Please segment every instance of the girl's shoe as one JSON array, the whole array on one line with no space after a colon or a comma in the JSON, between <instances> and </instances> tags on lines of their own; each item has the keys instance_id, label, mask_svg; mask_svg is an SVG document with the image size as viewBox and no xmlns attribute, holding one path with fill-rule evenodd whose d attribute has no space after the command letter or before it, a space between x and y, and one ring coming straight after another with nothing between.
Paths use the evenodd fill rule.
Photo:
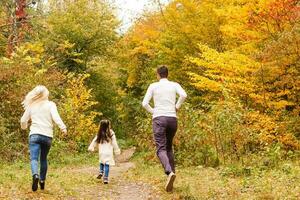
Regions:
<instances>
[{"instance_id":1,"label":"girl's shoe","mask_svg":"<svg viewBox=\"0 0 300 200\"><path fill-rule=\"evenodd\" d=\"M43 190L44 190L45 186L45 181L39 181L40 189Z\"/></svg>"},{"instance_id":2,"label":"girl's shoe","mask_svg":"<svg viewBox=\"0 0 300 200\"><path fill-rule=\"evenodd\" d=\"M39 177L36 173L34 176L33 174L32 183L32 191L36 191L38 188Z\"/></svg>"},{"instance_id":3,"label":"girl's shoe","mask_svg":"<svg viewBox=\"0 0 300 200\"><path fill-rule=\"evenodd\" d=\"M108 177L104 177L103 179L103 183L106 184L108 184L109 180L108 182Z\"/></svg>"},{"instance_id":4,"label":"girl's shoe","mask_svg":"<svg viewBox=\"0 0 300 200\"><path fill-rule=\"evenodd\" d=\"M98 174L97 179L101 179L103 175L103 173L99 173L99 176Z\"/></svg>"}]
</instances>

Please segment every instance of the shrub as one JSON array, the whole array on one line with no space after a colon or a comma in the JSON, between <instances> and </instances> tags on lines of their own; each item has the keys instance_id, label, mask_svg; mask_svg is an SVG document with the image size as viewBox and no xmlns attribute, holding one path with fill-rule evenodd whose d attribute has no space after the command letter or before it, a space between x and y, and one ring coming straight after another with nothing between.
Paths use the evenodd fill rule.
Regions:
<instances>
[{"instance_id":1,"label":"shrub","mask_svg":"<svg viewBox=\"0 0 300 200\"><path fill-rule=\"evenodd\" d=\"M68 77L67 86L61 107L61 114L63 119L67 126L68 131L67 135L60 134L58 138L62 140L68 141L70 145L73 149L82 150L86 151L88 145L93 136L97 134L98 127L94 120L98 116L102 114L99 112L92 111L91 108L94 105L98 103L91 100L91 89L89 89L85 86L84 81L90 76L87 74L83 74L79 75L69 74Z\"/></svg>"}]
</instances>

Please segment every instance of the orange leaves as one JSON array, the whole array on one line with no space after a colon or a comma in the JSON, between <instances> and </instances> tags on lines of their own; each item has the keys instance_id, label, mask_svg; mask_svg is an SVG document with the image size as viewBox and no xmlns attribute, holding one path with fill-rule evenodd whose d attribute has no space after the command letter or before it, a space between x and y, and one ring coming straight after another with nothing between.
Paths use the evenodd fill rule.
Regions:
<instances>
[{"instance_id":1,"label":"orange leaves","mask_svg":"<svg viewBox=\"0 0 300 200\"><path fill-rule=\"evenodd\" d=\"M260 142L263 146L267 146L278 143L282 144L285 149L294 150L298 149L300 148L300 144L296 137L292 134L288 132L286 126L281 126L281 123L274 118L258 112L250 112L245 115L246 127L251 130L252 130L254 134L257 134Z\"/></svg>"},{"instance_id":2,"label":"orange leaves","mask_svg":"<svg viewBox=\"0 0 300 200\"><path fill-rule=\"evenodd\" d=\"M298 79L300 71L296 69L299 64L299 26L295 23L299 16L299 6L295 1L291 0L267 1L262 0L260 1L249 1L245 2L239 1L226 1L222 6L216 5L215 11L218 16L223 18L224 20L220 27L221 33L224 39L224 47L222 51L218 51L214 48L200 44L198 56L194 56L188 57L189 72L191 83L198 90L202 91L221 92L220 88L229 89L233 95L239 96L249 104L253 106L258 105L263 110L268 109L283 110L288 107L295 108L299 105L299 83Z\"/></svg>"},{"instance_id":3,"label":"orange leaves","mask_svg":"<svg viewBox=\"0 0 300 200\"><path fill-rule=\"evenodd\" d=\"M257 34L256 42L264 43L284 38L285 36L281 34L287 34L287 30L288 31L292 30L295 25L299 20L300 14L300 7L297 0L272 0L270 1L260 0L259 3L254 4L250 7L248 20L246 27L251 30ZM254 42L256 40L251 40Z\"/></svg>"},{"instance_id":4,"label":"orange leaves","mask_svg":"<svg viewBox=\"0 0 300 200\"><path fill-rule=\"evenodd\" d=\"M260 7L258 12L252 11L251 16L249 19L249 24L253 26L260 24L266 24L270 23L270 24L274 30L276 30L280 31L287 24L295 23L299 18L300 17L299 12L300 14L300 7L298 4L299 0L272 0L264 5L261 9Z\"/></svg>"},{"instance_id":5,"label":"orange leaves","mask_svg":"<svg viewBox=\"0 0 300 200\"><path fill-rule=\"evenodd\" d=\"M125 35L123 42L125 47L123 63L127 71L125 91L136 100L142 94L149 83L155 79L154 68L160 64L166 64L170 66L170 79L177 81L185 85L191 94L189 99L193 111L190 117L199 117L192 122L185 120L184 130L191 142L187 141L188 145L179 140L174 143L183 151L192 151L200 145L207 146L203 154L208 151L229 154L236 151L240 154L245 153L247 147L260 150L266 145L282 144L286 149L298 149L297 134L298 130L291 121L284 116L288 116L297 121L300 108L300 97L299 46L300 42L299 25L299 5L296 0L197 0L182 0L178 6L179 1L173 1L163 9L162 13L154 12L139 21L129 33ZM203 107L207 112L195 114ZM204 138L196 139L196 132ZM236 100L228 102L229 97ZM205 120L199 119L202 114ZM138 116L134 119L139 121ZM194 127L189 127L192 123Z\"/></svg>"},{"instance_id":6,"label":"orange leaves","mask_svg":"<svg viewBox=\"0 0 300 200\"><path fill-rule=\"evenodd\" d=\"M131 41L136 42L140 42L146 40L151 40L155 39L159 37L161 31L165 28L161 18L160 19L159 15L153 15L149 16L145 19L140 19L142 20L138 21L129 35L127 35L127 37L129 36Z\"/></svg>"}]
</instances>

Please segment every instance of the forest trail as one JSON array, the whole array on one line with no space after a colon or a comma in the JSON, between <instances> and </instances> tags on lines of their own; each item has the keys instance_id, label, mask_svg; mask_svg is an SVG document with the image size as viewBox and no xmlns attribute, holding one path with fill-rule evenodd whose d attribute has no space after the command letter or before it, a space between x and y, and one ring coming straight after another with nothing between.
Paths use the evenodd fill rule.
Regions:
<instances>
[{"instance_id":1,"label":"forest trail","mask_svg":"<svg viewBox=\"0 0 300 200\"><path fill-rule=\"evenodd\" d=\"M139 200L144 199L146 200L159 199L159 195L156 195L151 185L141 182L135 182L127 181L126 177L130 171L130 169L135 167L134 163L130 162L124 162L117 165L111 168L110 177L110 182L108 185L104 185L101 180L95 180L100 184L92 186L84 185L79 185L76 189L81 195L81 199L104 199L133 200ZM71 170L74 174L78 173L85 174L90 177L96 178L98 171L98 167L86 167L82 168L75 168ZM71 196L65 199L78 199Z\"/></svg>"},{"instance_id":2,"label":"forest trail","mask_svg":"<svg viewBox=\"0 0 300 200\"><path fill-rule=\"evenodd\" d=\"M110 184L104 185L100 179L96 181L100 183L92 187L86 186L88 187L82 186L79 187L75 190L78 190L82 197L82 199L100 199L133 200L153 200L159 199L159 196L155 194L151 185L141 182L131 182L126 179L127 176L130 176L130 169L135 167L134 163L129 161L135 150L135 148L131 148L123 151L121 155L117 159L117 164L111 168L110 173ZM85 167L81 168L75 168L71 170L74 174L80 173L88 175L87 176L96 178L99 171L98 167ZM67 199L73 199L71 196Z\"/></svg>"},{"instance_id":3,"label":"forest trail","mask_svg":"<svg viewBox=\"0 0 300 200\"><path fill-rule=\"evenodd\" d=\"M48 178L46 184L46 189L43 191L39 190L36 192L32 192L30 186L31 182L29 178L30 176L27 169L21 168L13 170L15 174L3 174L3 176L12 176L12 177L8 185L6 182L5 187L0 187L0 199L35 199L44 200L55 199L78 200L76 199L85 200L93 199L110 200L156 200L160 198L154 187L147 183L134 181L128 179L133 168L135 168L135 164L129 161L135 150L134 148L123 151L121 155L117 159L116 166L112 166L110 169L109 184L105 185L101 180L96 178L99 172L98 166L84 165L77 166L72 164L64 166L60 168L49 168Z\"/></svg>"},{"instance_id":4,"label":"forest trail","mask_svg":"<svg viewBox=\"0 0 300 200\"><path fill-rule=\"evenodd\" d=\"M118 160L117 165L111 168L110 173L110 184L104 185L101 180L97 179L98 171L98 155L94 154L69 155L51 163L51 158L46 185L46 189L35 192L31 192L31 178L29 162L23 161L7 164L0 164L0 199L11 200L21 200L25 199L44 200L87 200L91 199L106 200L153 200L188 199L192 200L201 199L208 199L206 200L218 199L300 199L299 187L300 173L299 163L297 167L287 163L278 168L267 170L251 169L251 174L245 175L238 169L221 166L217 168L198 166L178 169L174 192L170 193L166 193L163 189L165 181L165 177L161 176L161 166L157 163L152 163L149 166L144 159L137 156L134 163L129 158L133 155L134 149L124 150Z\"/></svg>"}]
</instances>

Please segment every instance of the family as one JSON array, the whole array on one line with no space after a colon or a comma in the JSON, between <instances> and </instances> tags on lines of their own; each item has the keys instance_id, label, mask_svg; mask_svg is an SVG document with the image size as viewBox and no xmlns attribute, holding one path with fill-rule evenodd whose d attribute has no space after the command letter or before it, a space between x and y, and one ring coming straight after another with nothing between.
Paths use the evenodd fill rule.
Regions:
<instances>
[{"instance_id":1,"label":"family","mask_svg":"<svg viewBox=\"0 0 300 200\"><path fill-rule=\"evenodd\" d=\"M177 83L168 80L168 70L167 66L159 66L157 69L157 77L159 81L150 85L143 100L142 105L146 110L152 114L152 118L154 139L156 145L157 155L164 169L167 179L165 190L170 193L173 189L173 184L176 178L175 169L175 164L172 143L177 130L177 119L176 112L179 110L187 95L183 88ZM45 183L48 166L47 157L51 146L53 135L53 122L57 125L64 134L67 134L67 128L59 114L55 103L48 100L49 94L48 89L44 86L39 85L27 94L22 104L25 110L21 120L21 129L27 129L29 120L31 123L29 137L29 145L31 165L32 181L32 191L37 191L39 185L41 190L45 190ZM97 179L103 179L104 184L109 184L109 174L110 166L114 165L114 154L118 155L121 151L117 143L116 135L111 128L111 121L101 119L98 132L87 149L93 152L97 146L99 153L100 171ZM153 97L154 103L153 109L149 103ZM176 102L177 94L179 97ZM38 161L40 161L40 171L39 165Z\"/></svg>"}]
</instances>

